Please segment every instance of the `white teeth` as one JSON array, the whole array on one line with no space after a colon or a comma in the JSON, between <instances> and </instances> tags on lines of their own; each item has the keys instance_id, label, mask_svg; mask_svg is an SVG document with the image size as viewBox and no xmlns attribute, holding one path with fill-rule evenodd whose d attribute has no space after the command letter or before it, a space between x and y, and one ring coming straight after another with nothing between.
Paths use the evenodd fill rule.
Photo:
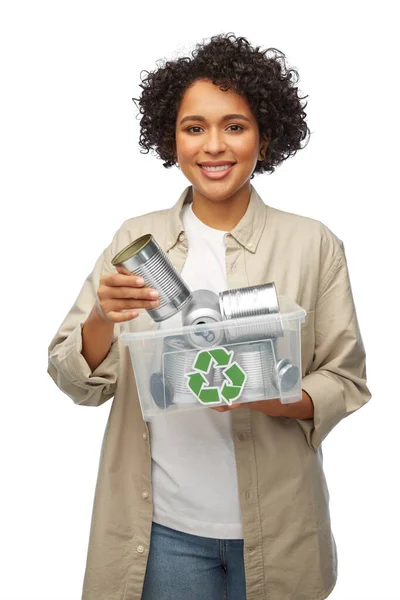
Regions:
<instances>
[{"instance_id":1,"label":"white teeth","mask_svg":"<svg viewBox=\"0 0 400 600\"><path fill-rule=\"evenodd\" d=\"M232 166L230 163L229 165L213 166L202 166L203 169L209 171L220 171L225 170L231 167Z\"/></svg>"}]
</instances>

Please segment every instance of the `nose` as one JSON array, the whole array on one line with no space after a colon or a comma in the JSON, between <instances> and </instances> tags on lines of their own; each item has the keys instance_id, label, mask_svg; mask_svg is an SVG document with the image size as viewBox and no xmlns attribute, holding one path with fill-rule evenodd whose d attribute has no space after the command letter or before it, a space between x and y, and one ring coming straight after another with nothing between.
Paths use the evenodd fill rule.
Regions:
<instances>
[{"instance_id":1,"label":"nose","mask_svg":"<svg viewBox=\"0 0 400 600\"><path fill-rule=\"evenodd\" d=\"M223 133L215 129L213 130L209 130L205 137L203 138L204 142L203 147L203 151L212 154L218 154L225 151L227 146L224 140Z\"/></svg>"}]
</instances>

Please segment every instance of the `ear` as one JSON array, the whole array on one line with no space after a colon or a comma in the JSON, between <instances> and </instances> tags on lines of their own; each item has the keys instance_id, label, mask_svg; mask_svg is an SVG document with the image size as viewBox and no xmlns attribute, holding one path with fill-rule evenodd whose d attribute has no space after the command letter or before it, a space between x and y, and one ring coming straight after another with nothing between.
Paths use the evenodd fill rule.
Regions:
<instances>
[{"instance_id":1,"label":"ear","mask_svg":"<svg viewBox=\"0 0 400 600\"><path fill-rule=\"evenodd\" d=\"M265 158L266 152L269 142L268 138L264 135L260 144L260 148L258 158L258 160L264 160Z\"/></svg>"}]
</instances>

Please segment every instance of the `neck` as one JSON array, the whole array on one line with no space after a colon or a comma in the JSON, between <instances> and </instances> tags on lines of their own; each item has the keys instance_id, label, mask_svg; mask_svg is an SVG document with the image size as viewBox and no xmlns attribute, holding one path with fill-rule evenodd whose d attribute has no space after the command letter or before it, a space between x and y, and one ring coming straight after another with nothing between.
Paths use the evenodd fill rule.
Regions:
<instances>
[{"instance_id":1,"label":"neck","mask_svg":"<svg viewBox=\"0 0 400 600\"><path fill-rule=\"evenodd\" d=\"M192 187L193 195L193 201L192 208L195 216L208 226L215 229L225 231L231 231L240 221L246 212L249 202L251 193L249 181L247 183L234 194L228 197L219 196L215 198L207 197L200 193L196 188Z\"/></svg>"}]
</instances>

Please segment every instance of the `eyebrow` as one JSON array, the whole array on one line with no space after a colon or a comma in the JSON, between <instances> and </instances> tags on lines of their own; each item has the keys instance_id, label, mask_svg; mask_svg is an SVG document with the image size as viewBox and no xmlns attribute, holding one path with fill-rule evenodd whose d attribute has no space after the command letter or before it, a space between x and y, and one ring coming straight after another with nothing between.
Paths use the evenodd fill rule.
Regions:
<instances>
[{"instance_id":1,"label":"eyebrow","mask_svg":"<svg viewBox=\"0 0 400 600\"><path fill-rule=\"evenodd\" d=\"M185 117L181 120L180 125L187 121L197 121L204 122L206 121L205 117L204 117L200 115L190 115ZM225 121L233 119L239 119L244 120L250 122L250 119L241 114L229 114L224 116L224 117L220 120Z\"/></svg>"}]
</instances>

